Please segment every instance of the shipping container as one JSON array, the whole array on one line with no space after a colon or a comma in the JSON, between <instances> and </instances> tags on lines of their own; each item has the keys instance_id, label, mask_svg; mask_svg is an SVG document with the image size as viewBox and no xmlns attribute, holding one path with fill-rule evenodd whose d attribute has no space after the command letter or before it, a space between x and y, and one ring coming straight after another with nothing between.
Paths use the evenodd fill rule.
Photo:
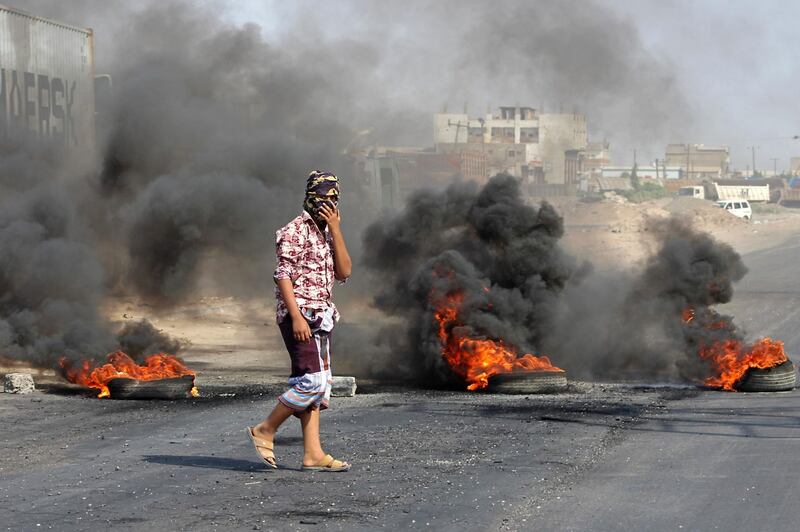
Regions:
<instances>
[{"instance_id":1,"label":"shipping container","mask_svg":"<svg viewBox=\"0 0 800 532\"><path fill-rule=\"evenodd\" d=\"M95 141L95 106L94 83L95 74L92 30L72 26L38 17L0 4L0 143L7 144L34 140L62 146L72 153L93 153Z\"/></svg>"}]
</instances>

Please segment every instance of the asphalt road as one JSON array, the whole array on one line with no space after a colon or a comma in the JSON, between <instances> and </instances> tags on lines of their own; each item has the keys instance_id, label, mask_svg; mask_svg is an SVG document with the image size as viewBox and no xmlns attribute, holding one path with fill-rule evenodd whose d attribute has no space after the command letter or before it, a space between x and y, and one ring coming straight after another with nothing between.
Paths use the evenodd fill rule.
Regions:
<instances>
[{"instance_id":1,"label":"asphalt road","mask_svg":"<svg viewBox=\"0 0 800 532\"><path fill-rule=\"evenodd\" d=\"M643 418L641 423L626 429L620 444L608 452L594 469L540 509L534 520L539 530L586 531L744 530L777 532L798 530L798 506L800 502L797 474L800 469L800 454L797 450L800 439L800 393L796 391L768 394L730 394L710 392L671 405L666 412Z\"/></svg>"},{"instance_id":2,"label":"asphalt road","mask_svg":"<svg viewBox=\"0 0 800 532\"><path fill-rule=\"evenodd\" d=\"M116 401L41 393L33 397L0 394L0 416L4 421L0 452L0 527L10 530L193 530L373 530L377 528L455 530L528 530L536 507L562 486L574 481L617 441L623 428L660 409L671 398L695 394L695 390L639 389L610 385L574 385L568 394L528 397L401 389L334 400L334 407L324 414L324 432L329 452L355 464L350 473L305 473L299 470L302 449L298 423L292 422L275 440L280 470L266 470L259 464L243 429L275 403L270 391L240 390L236 397L212 397L176 402Z\"/></svg>"},{"instance_id":3,"label":"asphalt road","mask_svg":"<svg viewBox=\"0 0 800 532\"><path fill-rule=\"evenodd\" d=\"M734 315L737 323L753 336L770 336L784 341L787 353L800 354L800 273L800 234L775 247L743 256L744 261L749 270L745 278L735 286L734 298L731 303L721 307L722 311Z\"/></svg>"},{"instance_id":4,"label":"asphalt road","mask_svg":"<svg viewBox=\"0 0 800 532\"><path fill-rule=\"evenodd\" d=\"M800 470L800 391L789 392L765 394L730 394L705 391L696 397L673 403L655 416L644 416L621 434L620 444L604 456L597 467L542 506L534 519L540 530L592 530L596 531L637 530L720 530L799 531L798 514L800 499L796 472ZM733 301L721 309L735 316L736 322L753 337L770 336L784 341L786 350L797 364L800 351L800 239L800 235L776 247L747 255L744 260L750 271L736 287Z\"/></svg>"},{"instance_id":5,"label":"asphalt road","mask_svg":"<svg viewBox=\"0 0 800 532\"><path fill-rule=\"evenodd\" d=\"M355 463L353 471L341 474L299 472L302 440L294 422L276 440L281 470L262 469L242 431L272 406L277 389L205 386L203 398L176 402L104 401L54 391L26 396L0 395L0 530L310 530L371 530L381 528L453 530L797 530L797 443L800 436L800 392L772 394L733 394L684 388L651 388L575 383L569 393L549 396L516 397L392 388L367 390L356 398L337 399L324 417L323 431L330 453ZM800 353L800 289L795 281L800 237L783 246L744 257L751 271L726 309L752 334L784 338L789 352Z\"/></svg>"}]
</instances>

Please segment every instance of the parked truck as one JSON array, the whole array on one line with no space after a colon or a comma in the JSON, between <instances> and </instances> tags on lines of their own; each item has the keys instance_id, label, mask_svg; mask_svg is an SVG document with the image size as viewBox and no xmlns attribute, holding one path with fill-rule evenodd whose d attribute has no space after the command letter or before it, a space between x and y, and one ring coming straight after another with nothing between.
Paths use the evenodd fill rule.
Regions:
<instances>
[{"instance_id":1,"label":"parked truck","mask_svg":"<svg viewBox=\"0 0 800 532\"><path fill-rule=\"evenodd\" d=\"M683 186L678 189L678 196L685 197L690 197L700 199L706 199L705 187L701 185L693 185L689 186Z\"/></svg>"},{"instance_id":2,"label":"parked truck","mask_svg":"<svg viewBox=\"0 0 800 532\"><path fill-rule=\"evenodd\" d=\"M714 197L709 199L720 200L747 200L750 202L761 202L766 203L770 201L770 187L769 183L762 183L758 181L749 180L721 180L712 182L714 193Z\"/></svg>"},{"instance_id":3,"label":"parked truck","mask_svg":"<svg viewBox=\"0 0 800 532\"><path fill-rule=\"evenodd\" d=\"M728 200L747 200L751 202L766 202L770 201L770 187L769 183L763 183L756 181L724 180L707 182L700 185L683 186L678 191L679 196L717 201Z\"/></svg>"},{"instance_id":4,"label":"parked truck","mask_svg":"<svg viewBox=\"0 0 800 532\"><path fill-rule=\"evenodd\" d=\"M73 26L39 17L0 4L0 145L32 141L51 143L64 148L72 154L87 154L95 152L95 69L92 30Z\"/></svg>"}]
</instances>

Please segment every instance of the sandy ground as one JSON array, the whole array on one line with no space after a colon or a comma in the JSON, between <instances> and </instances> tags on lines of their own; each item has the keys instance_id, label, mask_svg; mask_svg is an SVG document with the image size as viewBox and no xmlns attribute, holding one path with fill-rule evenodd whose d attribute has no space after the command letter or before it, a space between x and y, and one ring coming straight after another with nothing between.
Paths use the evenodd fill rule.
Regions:
<instances>
[{"instance_id":1,"label":"sandy ground","mask_svg":"<svg viewBox=\"0 0 800 532\"><path fill-rule=\"evenodd\" d=\"M648 220L665 218L672 215L686 221L699 230L707 232L719 240L730 244L741 254L746 254L778 245L800 231L800 211L772 205L760 207L764 212L755 212L752 221L742 220L713 206L711 202L690 198L668 198L639 204L608 202L582 203L571 199L552 201L565 219L565 236L562 241L564 248L572 255L590 261L601 269L633 266L653 249L653 240L647 229Z\"/></svg>"}]
</instances>

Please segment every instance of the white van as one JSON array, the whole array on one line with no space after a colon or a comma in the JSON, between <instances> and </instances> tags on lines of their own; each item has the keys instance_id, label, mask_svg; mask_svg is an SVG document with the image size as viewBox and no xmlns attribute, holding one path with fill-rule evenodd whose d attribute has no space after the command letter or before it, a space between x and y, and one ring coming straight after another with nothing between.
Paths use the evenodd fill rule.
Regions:
<instances>
[{"instance_id":1,"label":"white van","mask_svg":"<svg viewBox=\"0 0 800 532\"><path fill-rule=\"evenodd\" d=\"M747 200L720 200L716 201L715 205L740 218L748 220L752 219L752 208Z\"/></svg>"}]
</instances>

